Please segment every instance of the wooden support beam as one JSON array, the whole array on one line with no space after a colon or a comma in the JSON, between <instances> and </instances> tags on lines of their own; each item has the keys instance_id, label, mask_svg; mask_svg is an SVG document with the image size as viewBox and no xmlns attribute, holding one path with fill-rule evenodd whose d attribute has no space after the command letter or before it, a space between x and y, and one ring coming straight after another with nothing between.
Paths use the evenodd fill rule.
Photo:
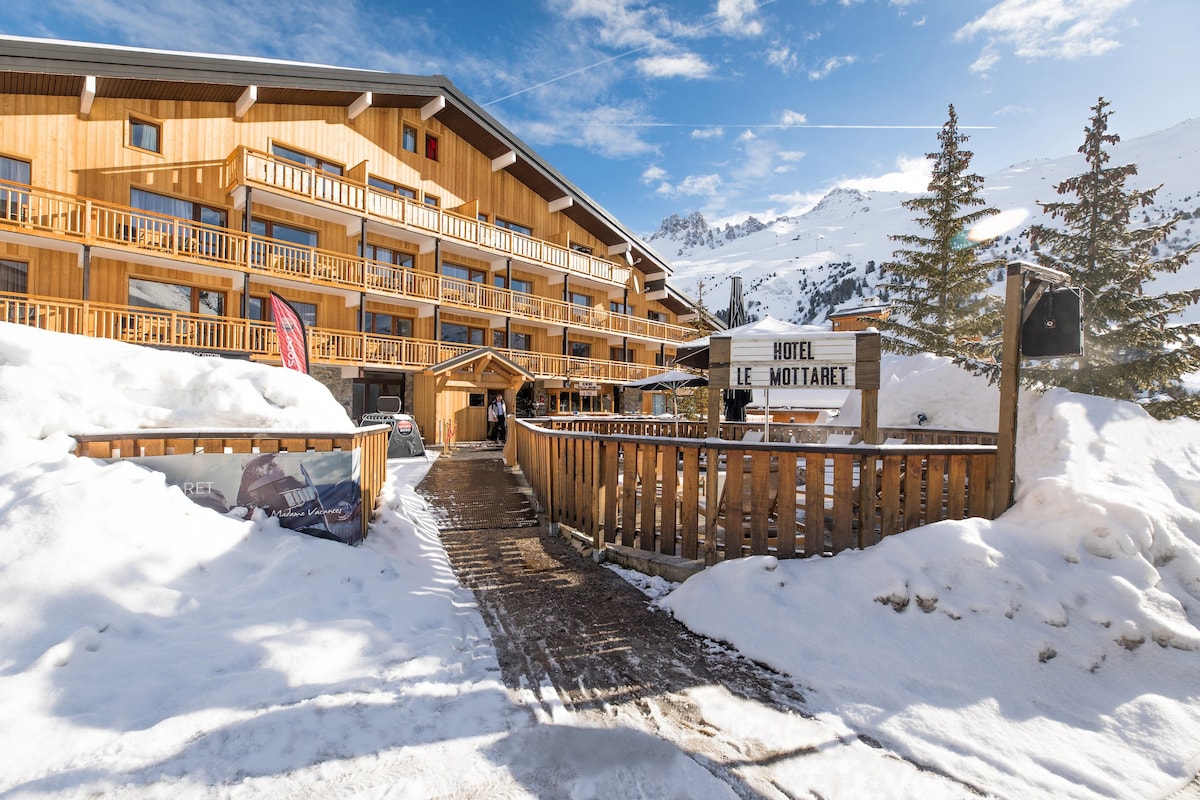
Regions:
<instances>
[{"instance_id":1,"label":"wooden support beam","mask_svg":"<svg viewBox=\"0 0 1200 800\"><path fill-rule=\"evenodd\" d=\"M573 204L573 198L569 196L565 196L556 199L549 202L548 207L549 211L552 213L564 210L572 206Z\"/></svg>"},{"instance_id":2,"label":"wooden support beam","mask_svg":"<svg viewBox=\"0 0 1200 800\"><path fill-rule=\"evenodd\" d=\"M85 117L90 113L96 94L97 77L93 75L85 76L83 88L80 97L80 114Z\"/></svg>"},{"instance_id":3,"label":"wooden support beam","mask_svg":"<svg viewBox=\"0 0 1200 800\"><path fill-rule=\"evenodd\" d=\"M362 93L358 98L349 105L348 110L348 117L352 120L359 116L372 105L372 93L368 91Z\"/></svg>"},{"instance_id":4,"label":"wooden support beam","mask_svg":"<svg viewBox=\"0 0 1200 800\"><path fill-rule=\"evenodd\" d=\"M516 152L511 150L506 153L491 160L491 168L494 173L514 164L517 159Z\"/></svg>"},{"instance_id":5,"label":"wooden support beam","mask_svg":"<svg viewBox=\"0 0 1200 800\"><path fill-rule=\"evenodd\" d=\"M444 96L438 95L431 100L421 108L420 116L424 122L434 116L444 108L446 104L446 100Z\"/></svg>"},{"instance_id":6,"label":"wooden support beam","mask_svg":"<svg viewBox=\"0 0 1200 800\"><path fill-rule=\"evenodd\" d=\"M245 117L249 110L257 102L258 88L256 85L248 85L236 102L235 109L235 118L239 120Z\"/></svg>"}]
</instances>

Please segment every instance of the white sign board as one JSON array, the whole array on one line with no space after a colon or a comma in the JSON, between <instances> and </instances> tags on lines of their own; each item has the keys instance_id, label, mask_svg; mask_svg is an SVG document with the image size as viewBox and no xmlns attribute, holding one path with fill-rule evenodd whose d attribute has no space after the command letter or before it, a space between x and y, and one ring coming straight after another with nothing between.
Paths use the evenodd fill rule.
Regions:
<instances>
[{"instance_id":1,"label":"white sign board","mask_svg":"<svg viewBox=\"0 0 1200 800\"><path fill-rule=\"evenodd\" d=\"M721 339L715 334L711 339L710 385L719 388L879 388L879 338L877 333L847 332L830 332Z\"/></svg>"}]
</instances>

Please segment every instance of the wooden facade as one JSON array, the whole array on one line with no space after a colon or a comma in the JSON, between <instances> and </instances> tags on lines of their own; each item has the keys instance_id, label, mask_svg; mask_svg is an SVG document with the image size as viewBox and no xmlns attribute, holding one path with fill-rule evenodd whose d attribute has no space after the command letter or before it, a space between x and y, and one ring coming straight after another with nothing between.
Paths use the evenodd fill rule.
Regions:
<instances>
[{"instance_id":1,"label":"wooden facade","mask_svg":"<svg viewBox=\"0 0 1200 800\"><path fill-rule=\"evenodd\" d=\"M449 423L457 426L459 440L481 438L488 395L505 392L511 410L585 386L596 394L595 410L617 408L621 384L661 370L679 344L694 337L692 301L668 286L670 267L444 78L408 76L287 63L0 38L0 304L110 310L116 322L68 332L239 355L279 363L265 309L270 291L279 292L309 316L312 373L328 385L354 418L373 410L377 395L400 394L429 442Z\"/></svg>"}]
</instances>

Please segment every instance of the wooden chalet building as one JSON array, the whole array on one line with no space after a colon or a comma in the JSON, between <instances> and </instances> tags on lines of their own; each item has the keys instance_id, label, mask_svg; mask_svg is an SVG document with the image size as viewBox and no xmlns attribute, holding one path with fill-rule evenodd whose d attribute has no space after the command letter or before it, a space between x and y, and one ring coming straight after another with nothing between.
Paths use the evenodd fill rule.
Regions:
<instances>
[{"instance_id":1,"label":"wooden chalet building","mask_svg":"<svg viewBox=\"0 0 1200 800\"><path fill-rule=\"evenodd\" d=\"M380 395L400 395L428 442L442 441L452 425L459 440L483 439L488 401L502 391L511 410L582 414L621 410L621 384L662 370L682 342L694 337L694 303L668 285L670 265L442 76L413 76L277 61L0 37L0 319L71 333L280 363L268 299L273 290L291 302L308 324L311 373L328 386L354 419L373 410Z\"/></svg>"}]
</instances>

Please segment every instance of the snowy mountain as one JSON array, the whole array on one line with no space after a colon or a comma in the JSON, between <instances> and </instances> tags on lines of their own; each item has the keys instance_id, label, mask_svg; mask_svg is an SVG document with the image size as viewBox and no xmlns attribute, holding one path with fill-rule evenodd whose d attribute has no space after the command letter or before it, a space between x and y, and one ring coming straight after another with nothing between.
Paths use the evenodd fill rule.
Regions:
<instances>
[{"instance_id":1,"label":"snowy mountain","mask_svg":"<svg viewBox=\"0 0 1200 800\"><path fill-rule=\"evenodd\" d=\"M766 225L752 216L739 225L709 226L698 211L685 217L671 214L649 238L661 252L674 254L675 284L713 311L724 310L729 298L729 276L742 276L748 314L753 318L768 315L799 324L820 324L833 309L858 306L864 297L879 296L879 265L891 260L896 246L888 235L922 232L901 202L915 195L897 192L868 192L836 187L809 211L796 217L780 217ZM1110 150L1111 165L1136 164L1139 173L1126 184L1140 189L1160 186L1155 205L1146 209L1141 221L1150 224L1184 211L1188 216L1165 246L1177 252L1200 239L1200 118L1142 137L1121 142ZM1021 163L986 177L983 196L990 206L1025 219L980 254L982 259L1009 260L1028 256L1027 230L1032 223L1048 223L1037 204L1059 199L1053 187L1084 169L1083 156L1076 154ZM1200 285L1200 259L1194 259L1188 267L1155 283L1154 292ZM996 292L1002 292L1003 268L994 273ZM1192 307L1186 319L1200 321L1200 308Z\"/></svg>"}]
</instances>

